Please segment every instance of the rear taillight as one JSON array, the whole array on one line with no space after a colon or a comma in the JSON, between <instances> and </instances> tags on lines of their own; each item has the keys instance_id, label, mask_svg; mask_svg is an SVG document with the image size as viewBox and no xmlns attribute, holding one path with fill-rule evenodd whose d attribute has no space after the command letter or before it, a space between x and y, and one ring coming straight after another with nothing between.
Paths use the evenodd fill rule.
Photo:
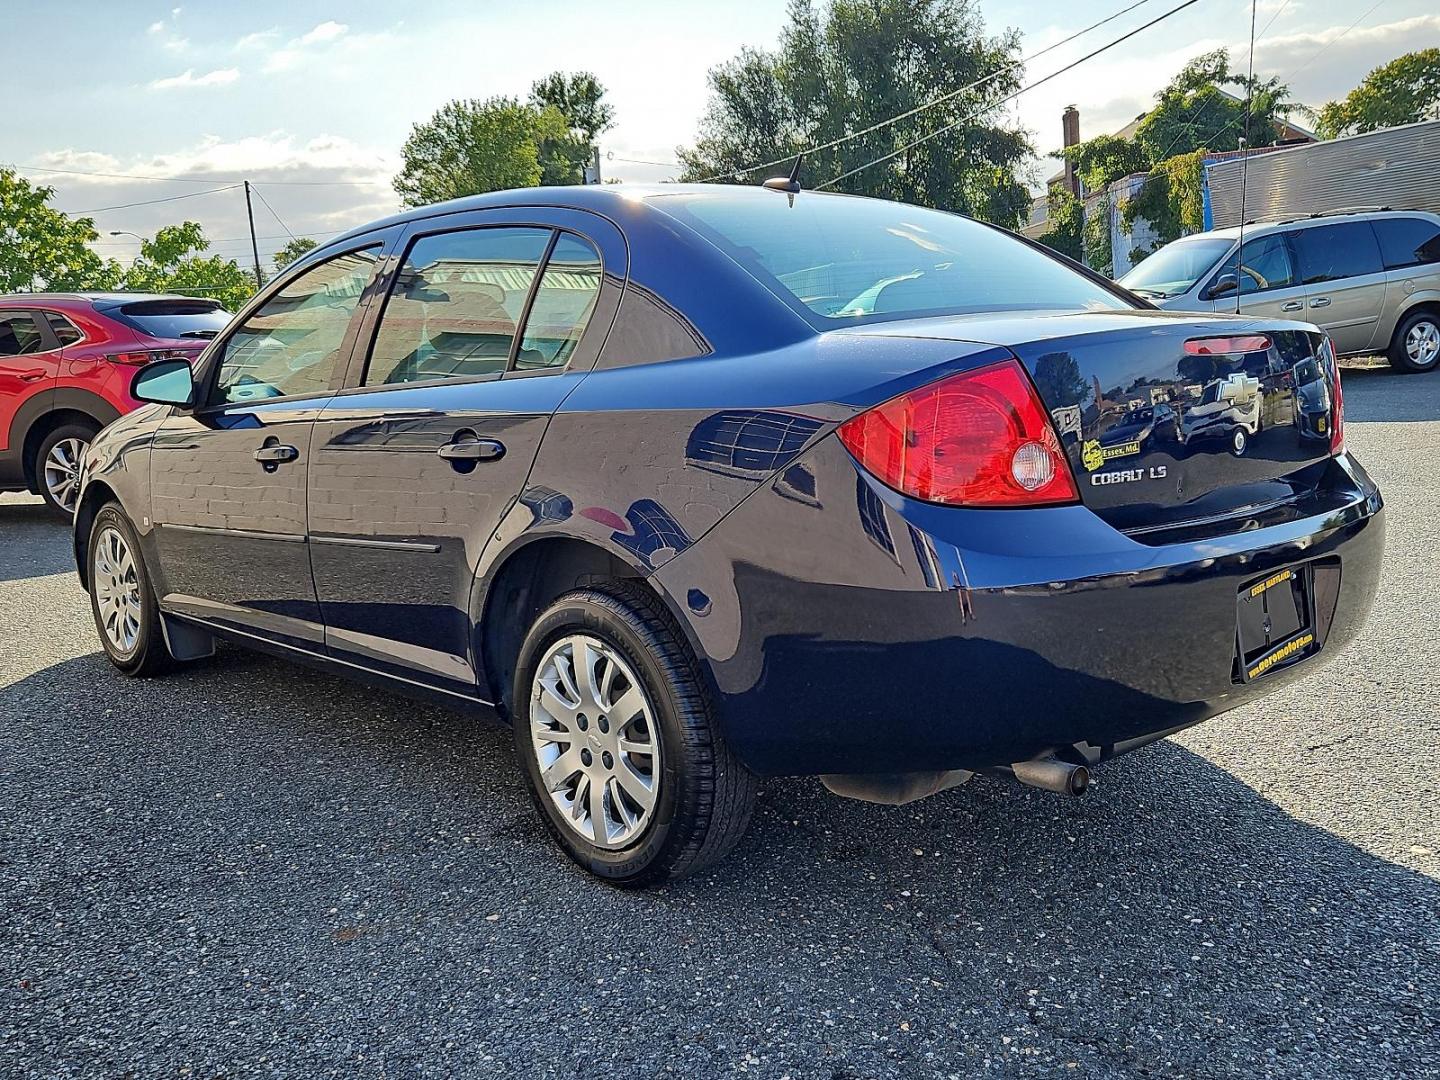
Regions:
<instances>
[{"instance_id":1,"label":"rear taillight","mask_svg":"<svg viewBox=\"0 0 1440 1080\"><path fill-rule=\"evenodd\" d=\"M1333 404L1331 420L1330 447L1332 456L1338 455L1344 451L1344 411L1343 394L1340 371L1332 343L1327 339L1325 346L1328 356L1333 388Z\"/></svg>"},{"instance_id":2,"label":"rear taillight","mask_svg":"<svg viewBox=\"0 0 1440 1080\"><path fill-rule=\"evenodd\" d=\"M186 350L171 349L167 350L129 351L105 355L106 360L113 363L139 366L166 359L192 359L196 354Z\"/></svg>"},{"instance_id":3,"label":"rear taillight","mask_svg":"<svg viewBox=\"0 0 1440 1080\"><path fill-rule=\"evenodd\" d=\"M1010 360L939 380L881 404L845 422L837 432L843 444L865 469L890 487L914 498L937 503L978 507L1015 507L1048 505L1079 501L1074 479L1054 429L1032 384L1018 361Z\"/></svg>"}]
</instances>

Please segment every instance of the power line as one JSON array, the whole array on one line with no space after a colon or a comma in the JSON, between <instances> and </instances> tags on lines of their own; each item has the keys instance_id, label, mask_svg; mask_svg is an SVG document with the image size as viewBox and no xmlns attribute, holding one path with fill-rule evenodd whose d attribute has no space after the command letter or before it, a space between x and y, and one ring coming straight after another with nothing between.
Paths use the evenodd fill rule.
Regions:
<instances>
[{"instance_id":1,"label":"power line","mask_svg":"<svg viewBox=\"0 0 1440 1080\"><path fill-rule=\"evenodd\" d=\"M146 200L86 210L65 212L66 216L75 217L84 216L114 210L171 202L235 189L242 185L236 184L231 184L226 186L213 188L197 192L190 192L185 194L150 200Z\"/></svg>"},{"instance_id":2,"label":"power line","mask_svg":"<svg viewBox=\"0 0 1440 1080\"><path fill-rule=\"evenodd\" d=\"M210 176L202 177L167 177L148 175L101 172L26 165L9 166L18 171L39 172L104 178L179 183L219 183L242 184L244 178L237 178ZM345 180L323 181L273 180L265 181L272 186L374 186L387 184L385 180Z\"/></svg>"},{"instance_id":3,"label":"power line","mask_svg":"<svg viewBox=\"0 0 1440 1080\"><path fill-rule=\"evenodd\" d=\"M822 190L874 166L883 163L972 120L981 114L1004 104L1078 66L1192 6L1200 0L1185 0L1180 4L1154 19L1113 40L1059 69L1031 83L996 101L988 103L955 121L925 135L899 148L845 172L818 186L815 190Z\"/></svg>"},{"instance_id":4,"label":"power line","mask_svg":"<svg viewBox=\"0 0 1440 1080\"><path fill-rule=\"evenodd\" d=\"M993 81L1014 68L1021 67L1138 8L1150 0L1136 0L1128 6L1031 55L1001 67L987 76L921 104L907 111L878 122L863 129L775 160L739 169L718 173L697 182L704 183L736 174L745 175L793 160L798 156L808 156L859 138L944 103L962 94ZM996 104L1003 104L1008 98Z\"/></svg>"},{"instance_id":5,"label":"power line","mask_svg":"<svg viewBox=\"0 0 1440 1080\"><path fill-rule=\"evenodd\" d=\"M281 218L261 192L257 185L252 184L251 189L281 227L289 236L292 241L298 239Z\"/></svg>"}]
</instances>

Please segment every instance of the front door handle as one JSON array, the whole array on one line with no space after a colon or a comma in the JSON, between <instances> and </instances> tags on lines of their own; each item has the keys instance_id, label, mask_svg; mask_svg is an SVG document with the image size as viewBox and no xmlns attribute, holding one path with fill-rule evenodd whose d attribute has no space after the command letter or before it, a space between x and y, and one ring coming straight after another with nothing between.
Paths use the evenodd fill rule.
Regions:
<instances>
[{"instance_id":1,"label":"front door handle","mask_svg":"<svg viewBox=\"0 0 1440 1080\"><path fill-rule=\"evenodd\" d=\"M437 451L438 456L448 461L457 462L467 462L490 461L501 458L505 452L504 444L494 439L467 438L443 445Z\"/></svg>"},{"instance_id":2,"label":"front door handle","mask_svg":"<svg viewBox=\"0 0 1440 1080\"><path fill-rule=\"evenodd\" d=\"M1317 308L1329 306L1331 302L1330 298L1326 297L1321 297L1310 300L1310 306L1313 308Z\"/></svg>"},{"instance_id":3,"label":"front door handle","mask_svg":"<svg viewBox=\"0 0 1440 1080\"><path fill-rule=\"evenodd\" d=\"M277 464L296 460L300 456L297 447L281 444L265 445L256 450L253 455L255 460L271 467Z\"/></svg>"},{"instance_id":4,"label":"front door handle","mask_svg":"<svg viewBox=\"0 0 1440 1080\"><path fill-rule=\"evenodd\" d=\"M1305 306L1302 302L1297 300L1283 303L1280 310L1285 311L1296 311L1301 309Z\"/></svg>"}]
</instances>

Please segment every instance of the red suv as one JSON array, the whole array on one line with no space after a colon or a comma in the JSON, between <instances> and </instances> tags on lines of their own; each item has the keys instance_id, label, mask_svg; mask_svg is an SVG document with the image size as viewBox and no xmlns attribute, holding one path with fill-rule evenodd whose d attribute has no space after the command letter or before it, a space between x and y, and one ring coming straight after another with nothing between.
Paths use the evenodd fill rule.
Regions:
<instances>
[{"instance_id":1,"label":"red suv","mask_svg":"<svg viewBox=\"0 0 1440 1080\"><path fill-rule=\"evenodd\" d=\"M38 294L0 296L0 491L27 490L41 495L49 506L63 513L73 513L78 489L78 468L85 448L102 427L141 404L129 395L131 378L139 366L161 358L194 358L231 317L215 301L177 296L126 293Z\"/></svg>"}]
</instances>

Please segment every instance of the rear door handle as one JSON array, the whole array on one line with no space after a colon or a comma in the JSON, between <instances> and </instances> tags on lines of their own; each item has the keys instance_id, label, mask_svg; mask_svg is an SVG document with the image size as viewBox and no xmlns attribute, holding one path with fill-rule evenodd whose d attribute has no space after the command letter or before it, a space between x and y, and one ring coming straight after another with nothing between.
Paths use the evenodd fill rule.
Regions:
<instances>
[{"instance_id":1,"label":"rear door handle","mask_svg":"<svg viewBox=\"0 0 1440 1080\"><path fill-rule=\"evenodd\" d=\"M1291 301L1282 304L1281 309L1283 311L1294 311L1302 309L1305 305L1300 301Z\"/></svg>"},{"instance_id":2,"label":"rear door handle","mask_svg":"<svg viewBox=\"0 0 1440 1080\"><path fill-rule=\"evenodd\" d=\"M37 381L46 377L48 373L45 369L40 369L36 370L31 370L20 373L18 377L21 381L28 382Z\"/></svg>"},{"instance_id":3,"label":"rear door handle","mask_svg":"<svg viewBox=\"0 0 1440 1080\"><path fill-rule=\"evenodd\" d=\"M494 439L467 438L441 446L437 451L438 456L448 461L461 462L491 461L501 458L505 452L504 444Z\"/></svg>"},{"instance_id":4,"label":"rear door handle","mask_svg":"<svg viewBox=\"0 0 1440 1080\"><path fill-rule=\"evenodd\" d=\"M295 461L299 456L298 448L288 445L278 444L263 446L256 450L253 456L257 461L270 466L280 463Z\"/></svg>"},{"instance_id":5,"label":"rear door handle","mask_svg":"<svg viewBox=\"0 0 1440 1080\"><path fill-rule=\"evenodd\" d=\"M1310 306L1313 308L1317 308L1329 306L1332 301L1327 297L1321 297L1310 300Z\"/></svg>"}]
</instances>

